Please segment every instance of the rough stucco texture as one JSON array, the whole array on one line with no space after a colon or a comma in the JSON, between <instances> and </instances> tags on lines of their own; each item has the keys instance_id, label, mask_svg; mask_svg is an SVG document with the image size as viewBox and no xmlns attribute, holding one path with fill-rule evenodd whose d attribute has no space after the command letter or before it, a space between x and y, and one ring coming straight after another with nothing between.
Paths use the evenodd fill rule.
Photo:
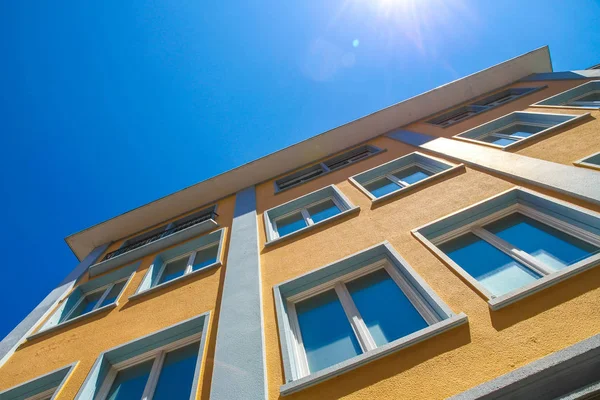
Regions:
<instances>
[{"instance_id":1,"label":"rough stucco texture","mask_svg":"<svg viewBox=\"0 0 600 400\"><path fill-rule=\"evenodd\" d=\"M410 230L520 184L469 168L396 198L373 209L368 198L346 180L349 176L413 151L412 147L384 138L378 138L370 143L386 148L387 152L274 196L271 181L261 185L257 190L261 252L269 399L280 398L279 387L284 382L281 353L272 288L276 285L386 240L398 251L456 313L463 312L469 316L469 323L330 380L286 397L292 399L418 399L441 399L458 393L596 334L600 329L600 312L596 305L600 295L600 268L596 268L556 285L497 312L491 312L485 300L471 287L410 234ZM335 184L356 205L361 207L360 213L322 226L308 234L291 239L271 248L264 249L265 234L261 214L267 209L330 184ZM563 199L567 198L528 186L532 189ZM574 202L597 211L592 205Z\"/></svg>"},{"instance_id":2,"label":"rough stucco texture","mask_svg":"<svg viewBox=\"0 0 600 400\"><path fill-rule=\"evenodd\" d=\"M224 267L215 268L153 293L131 301L127 300L136 290L153 259L154 254L142 258L140 266L122 295L118 307L64 328L24 343L0 370L0 391L14 386L76 361L80 361L57 399L73 399L100 353L109 349L206 312L211 311L210 324L204 355L205 362L198 392L201 398L208 398L214 352L216 327ZM228 240L235 202L235 195L219 201L219 224L227 229L223 249L223 260L225 266L229 239Z\"/></svg>"}]
</instances>

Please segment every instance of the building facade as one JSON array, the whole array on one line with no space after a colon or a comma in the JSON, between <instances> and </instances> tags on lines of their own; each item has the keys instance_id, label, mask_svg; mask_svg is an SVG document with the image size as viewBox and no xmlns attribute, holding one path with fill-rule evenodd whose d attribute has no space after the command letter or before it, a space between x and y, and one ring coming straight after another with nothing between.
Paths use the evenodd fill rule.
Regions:
<instances>
[{"instance_id":1,"label":"building facade","mask_svg":"<svg viewBox=\"0 0 600 400\"><path fill-rule=\"evenodd\" d=\"M0 343L0 399L340 399L438 399L591 398L600 391L600 267L600 210L600 69L553 72L547 46L435 89L175 193L68 237L66 241L81 262L66 279Z\"/></svg>"}]
</instances>

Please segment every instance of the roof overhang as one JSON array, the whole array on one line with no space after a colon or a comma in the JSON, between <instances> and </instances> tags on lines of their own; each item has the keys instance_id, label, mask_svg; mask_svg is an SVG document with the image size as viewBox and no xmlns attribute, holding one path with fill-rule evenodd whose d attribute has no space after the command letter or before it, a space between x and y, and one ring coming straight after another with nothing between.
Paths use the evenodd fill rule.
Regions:
<instances>
[{"instance_id":1,"label":"roof overhang","mask_svg":"<svg viewBox=\"0 0 600 400\"><path fill-rule=\"evenodd\" d=\"M80 261L97 246L128 236L149 227L237 192L247 187L265 181L283 173L378 136L470 99L519 80L534 73L552 72L549 49L545 46L439 87L308 139L176 192L69 236L65 240Z\"/></svg>"}]
</instances>

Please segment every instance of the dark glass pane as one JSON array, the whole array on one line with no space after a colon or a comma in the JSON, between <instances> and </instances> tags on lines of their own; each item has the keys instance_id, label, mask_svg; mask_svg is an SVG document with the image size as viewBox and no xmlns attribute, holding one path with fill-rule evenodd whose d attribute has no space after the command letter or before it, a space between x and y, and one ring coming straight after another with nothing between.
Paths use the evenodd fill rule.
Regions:
<instances>
[{"instance_id":1,"label":"dark glass pane","mask_svg":"<svg viewBox=\"0 0 600 400\"><path fill-rule=\"evenodd\" d=\"M377 345L380 346L429 326L425 320L394 281L384 269L375 272L354 280L346 284L348 289L355 304Z\"/></svg>"},{"instance_id":2,"label":"dark glass pane","mask_svg":"<svg viewBox=\"0 0 600 400\"><path fill-rule=\"evenodd\" d=\"M202 268L215 263L217 260L217 256L218 246L216 245L208 248L197 251L194 259L194 263L191 270L195 271Z\"/></svg>"},{"instance_id":3,"label":"dark glass pane","mask_svg":"<svg viewBox=\"0 0 600 400\"><path fill-rule=\"evenodd\" d=\"M597 252L598 248L590 244L519 213L515 213L484 227L499 237L528 253L554 270L559 270L588 257Z\"/></svg>"},{"instance_id":4,"label":"dark glass pane","mask_svg":"<svg viewBox=\"0 0 600 400\"><path fill-rule=\"evenodd\" d=\"M363 186L374 196L378 198L395 191L401 188L401 186L391 181L387 178L382 178L365 185Z\"/></svg>"},{"instance_id":5,"label":"dark glass pane","mask_svg":"<svg viewBox=\"0 0 600 400\"><path fill-rule=\"evenodd\" d=\"M600 102L600 91L598 92L593 92L587 95L576 100L574 101L583 102Z\"/></svg>"},{"instance_id":6,"label":"dark glass pane","mask_svg":"<svg viewBox=\"0 0 600 400\"><path fill-rule=\"evenodd\" d=\"M361 349L334 289L320 294L296 304L296 312L310 371L315 372L336 364L362 353Z\"/></svg>"},{"instance_id":7,"label":"dark glass pane","mask_svg":"<svg viewBox=\"0 0 600 400\"><path fill-rule=\"evenodd\" d=\"M397 178L409 184L413 184L430 176L432 173L416 166L411 167L407 168L394 174Z\"/></svg>"},{"instance_id":8,"label":"dark glass pane","mask_svg":"<svg viewBox=\"0 0 600 400\"><path fill-rule=\"evenodd\" d=\"M112 289L110 291L107 296L103 301L100 307L114 303L116 301L118 296L125 285L127 281L123 281L114 285Z\"/></svg>"},{"instance_id":9,"label":"dark glass pane","mask_svg":"<svg viewBox=\"0 0 600 400\"><path fill-rule=\"evenodd\" d=\"M155 400L160 400L164 399L168 400L189 399L192 391L192 387L199 349L199 344L198 342L170 352L166 354L153 398Z\"/></svg>"},{"instance_id":10,"label":"dark glass pane","mask_svg":"<svg viewBox=\"0 0 600 400\"><path fill-rule=\"evenodd\" d=\"M530 136L543 130L547 129L547 127L543 127L524 124L516 124L501 130L497 133L508 135L519 138L525 138Z\"/></svg>"},{"instance_id":11,"label":"dark glass pane","mask_svg":"<svg viewBox=\"0 0 600 400\"><path fill-rule=\"evenodd\" d=\"M540 275L530 270L507 255L473 234L469 233L444 243L438 247L464 270L483 285L486 289L496 296L504 294L521 287L540 278Z\"/></svg>"},{"instance_id":12,"label":"dark glass pane","mask_svg":"<svg viewBox=\"0 0 600 400\"><path fill-rule=\"evenodd\" d=\"M189 257L185 257L169 262L168 262L159 280L158 284L170 281L184 275L189 259Z\"/></svg>"},{"instance_id":13,"label":"dark glass pane","mask_svg":"<svg viewBox=\"0 0 600 400\"><path fill-rule=\"evenodd\" d=\"M92 311L104 292L100 291L86 295L83 299L70 315L67 320L70 320L77 317L88 313Z\"/></svg>"},{"instance_id":14,"label":"dark glass pane","mask_svg":"<svg viewBox=\"0 0 600 400\"><path fill-rule=\"evenodd\" d=\"M307 210L312 219L314 223L317 223L340 213L341 211L335 204L332 200L327 200L309 208Z\"/></svg>"},{"instance_id":15,"label":"dark glass pane","mask_svg":"<svg viewBox=\"0 0 600 400\"><path fill-rule=\"evenodd\" d=\"M109 400L124 400L141 399L145 387L153 364L154 359L123 370L119 371L112 385L107 398Z\"/></svg>"},{"instance_id":16,"label":"dark glass pane","mask_svg":"<svg viewBox=\"0 0 600 400\"><path fill-rule=\"evenodd\" d=\"M300 212L298 212L287 217L280 219L276 221L277 226L277 230L280 237L287 235L294 232L307 226Z\"/></svg>"}]
</instances>

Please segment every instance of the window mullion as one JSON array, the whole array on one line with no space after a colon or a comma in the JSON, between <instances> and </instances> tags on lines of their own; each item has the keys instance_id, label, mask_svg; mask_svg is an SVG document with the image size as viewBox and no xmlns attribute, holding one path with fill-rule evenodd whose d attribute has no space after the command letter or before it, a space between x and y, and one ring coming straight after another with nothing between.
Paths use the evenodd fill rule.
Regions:
<instances>
[{"instance_id":1,"label":"window mullion","mask_svg":"<svg viewBox=\"0 0 600 400\"><path fill-rule=\"evenodd\" d=\"M342 282L337 282L335 285L335 290L339 298L345 313L360 344L363 352L374 350L377 346L374 340L362 318L351 297L351 296L346 287Z\"/></svg>"},{"instance_id":2,"label":"window mullion","mask_svg":"<svg viewBox=\"0 0 600 400\"><path fill-rule=\"evenodd\" d=\"M324 163L319 163L324 172L326 173L331 171L329 167Z\"/></svg>"},{"instance_id":3,"label":"window mullion","mask_svg":"<svg viewBox=\"0 0 600 400\"><path fill-rule=\"evenodd\" d=\"M404 187L408 186L408 184L407 183L402 181L398 178L395 176L391 174L386 174L385 177L386 178L394 183L398 184L399 186Z\"/></svg>"},{"instance_id":4,"label":"window mullion","mask_svg":"<svg viewBox=\"0 0 600 400\"><path fill-rule=\"evenodd\" d=\"M489 243L503 252L537 272L543 275L548 275L554 272L553 270L549 268L544 264L540 262L526 252L507 242L490 232L480 227L472 228L472 233Z\"/></svg>"},{"instance_id":5,"label":"window mullion","mask_svg":"<svg viewBox=\"0 0 600 400\"><path fill-rule=\"evenodd\" d=\"M164 360L166 352L164 350L159 352L155 359L146 385L142 396L142 400L152 400L154 393L162 367Z\"/></svg>"},{"instance_id":6,"label":"window mullion","mask_svg":"<svg viewBox=\"0 0 600 400\"><path fill-rule=\"evenodd\" d=\"M307 225L307 226L314 225L314 223L311 217L306 208L303 208L299 211L301 211L301 214Z\"/></svg>"},{"instance_id":7,"label":"window mullion","mask_svg":"<svg viewBox=\"0 0 600 400\"><path fill-rule=\"evenodd\" d=\"M92 311L98 308L99 308L102 303L106 298L115 285L115 283L111 283L108 287L104 292L93 308Z\"/></svg>"},{"instance_id":8,"label":"window mullion","mask_svg":"<svg viewBox=\"0 0 600 400\"><path fill-rule=\"evenodd\" d=\"M81 303L85 298L86 294L84 293L83 292L81 296L78 300L72 307L65 316L64 319L59 318L59 323L63 321L65 321L70 318L71 315L74 311ZM68 298L69 300L68 296L65 300L65 302L68 302Z\"/></svg>"},{"instance_id":9,"label":"window mullion","mask_svg":"<svg viewBox=\"0 0 600 400\"><path fill-rule=\"evenodd\" d=\"M193 251L189 257L188 262L186 268L184 272L184 275L189 274L192 270L192 269L195 259L197 252L198 251Z\"/></svg>"}]
</instances>

